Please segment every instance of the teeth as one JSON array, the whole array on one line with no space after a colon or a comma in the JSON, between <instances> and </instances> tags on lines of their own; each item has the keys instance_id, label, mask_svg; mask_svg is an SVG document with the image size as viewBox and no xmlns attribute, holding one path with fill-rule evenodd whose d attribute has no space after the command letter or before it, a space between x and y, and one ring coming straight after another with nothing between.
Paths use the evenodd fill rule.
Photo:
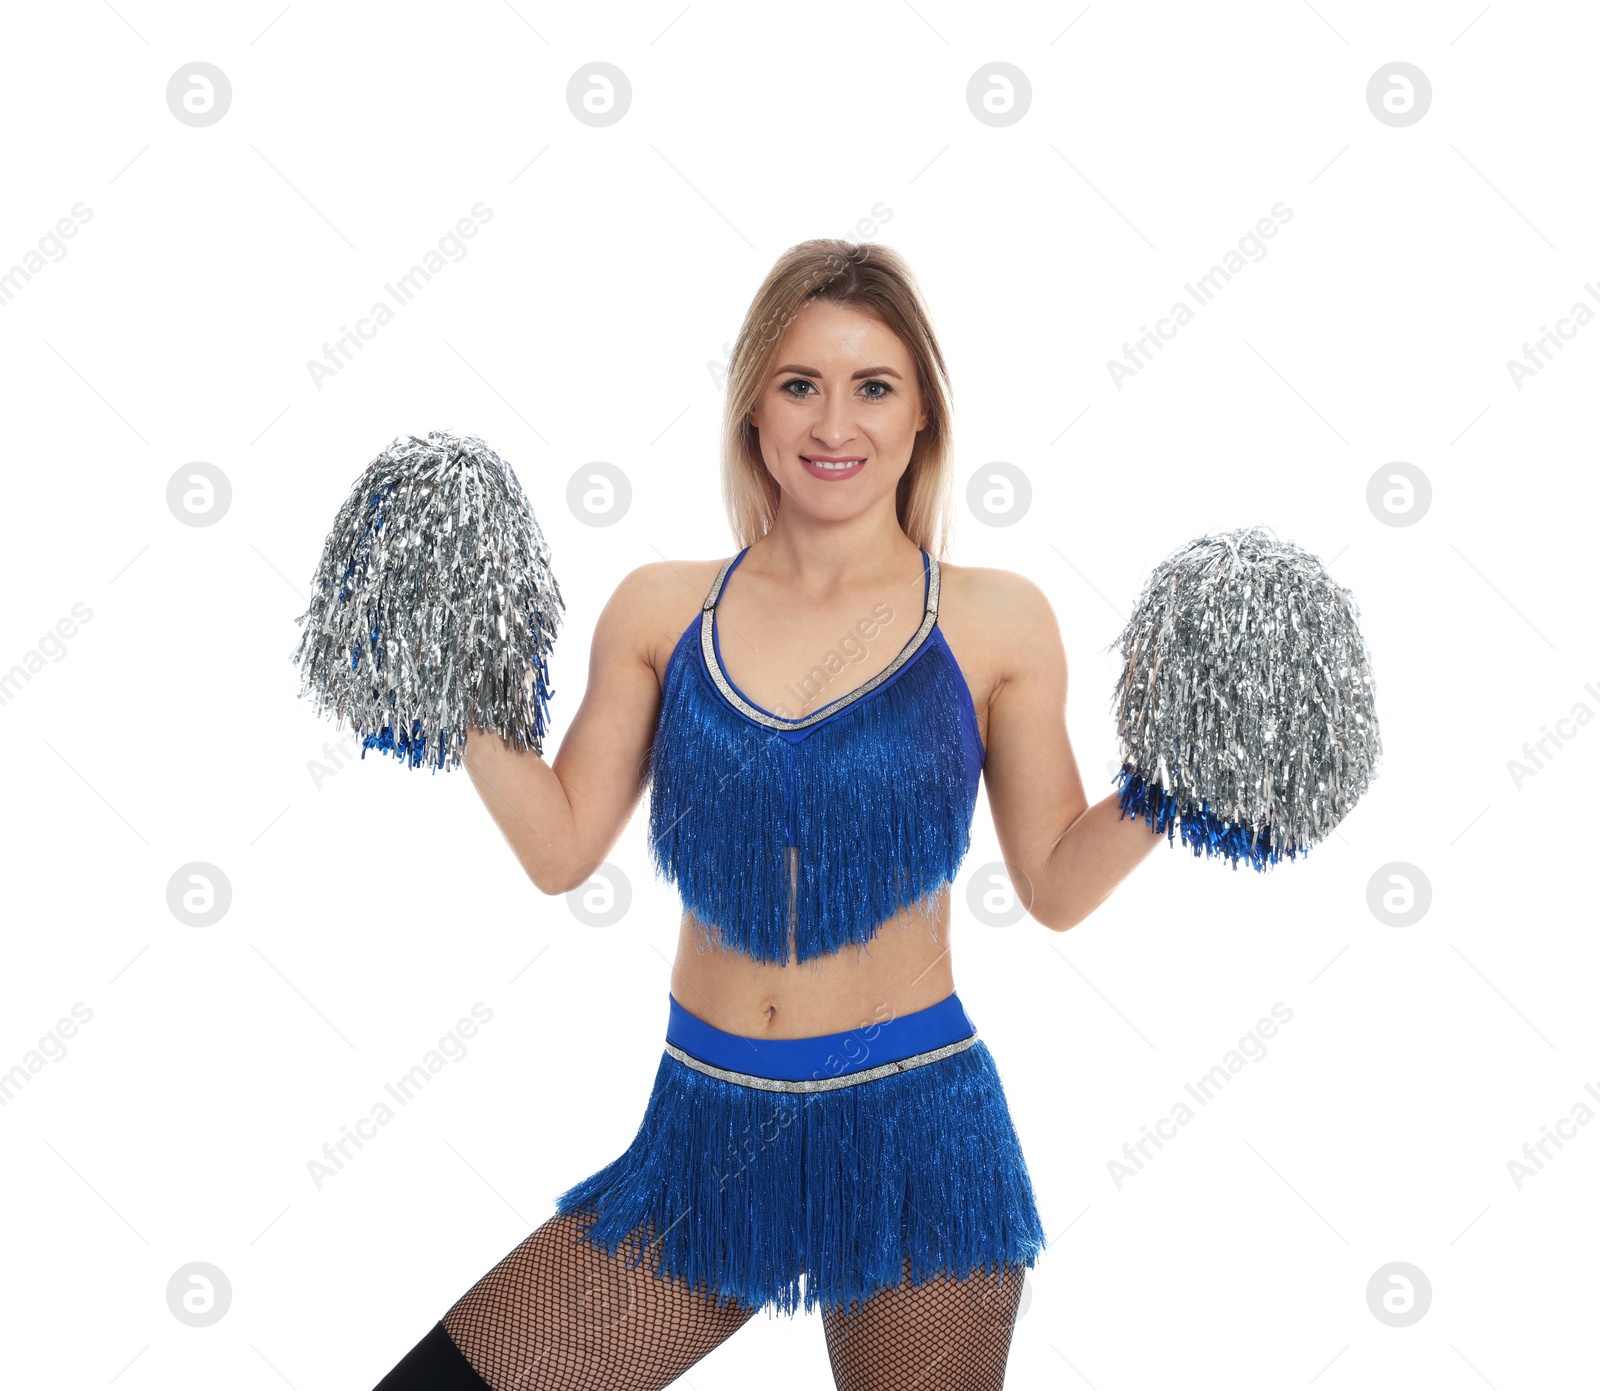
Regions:
<instances>
[{"instance_id":1,"label":"teeth","mask_svg":"<svg viewBox=\"0 0 1600 1391\"><path fill-rule=\"evenodd\" d=\"M830 462L810 459L814 466L828 470L842 470L856 467L860 461Z\"/></svg>"}]
</instances>

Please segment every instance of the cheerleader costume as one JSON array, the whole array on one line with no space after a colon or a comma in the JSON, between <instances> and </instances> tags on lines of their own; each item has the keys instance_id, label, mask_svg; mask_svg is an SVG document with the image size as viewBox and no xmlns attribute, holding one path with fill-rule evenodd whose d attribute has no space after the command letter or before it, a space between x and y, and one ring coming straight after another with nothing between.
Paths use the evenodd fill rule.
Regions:
<instances>
[{"instance_id":1,"label":"cheerleader costume","mask_svg":"<svg viewBox=\"0 0 1600 1391\"><path fill-rule=\"evenodd\" d=\"M620 1156L556 1197L557 1215L574 1217L588 1246L636 1266L649 1254L661 1279L681 1279L714 1301L743 1311L854 1310L885 1288L1033 1265L1046 1241L995 1061L956 994L899 1018L884 1010L850 1031L776 1040L725 1033L668 994L664 1048L636 1135ZM984 754L971 693L939 626L940 563L923 550L923 621L886 669L801 718L786 718L752 703L728 677L722 662L716 605L748 547L727 560L669 660L650 758L649 837L654 868L673 882L700 929L698 946L774 963L802 963L871 941L880 926L908 907L922 907L955 877L968 849ZM481 1385L439 1324L381 1387Z\"/></svg>"}]
</instances>

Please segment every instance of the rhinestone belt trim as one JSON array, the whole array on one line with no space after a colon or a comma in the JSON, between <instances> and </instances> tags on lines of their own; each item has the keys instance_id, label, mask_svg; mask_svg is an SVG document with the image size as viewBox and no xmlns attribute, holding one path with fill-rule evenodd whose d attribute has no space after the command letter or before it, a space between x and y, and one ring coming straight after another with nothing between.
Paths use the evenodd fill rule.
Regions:
<instances>
[{"instance_id":1,"label":"rhinestone belt trim","mask_svg":"<svg viewBox=\"0 0 1600 1391\"><path fill-rule=\"evenodd\" d=\"M765 1091L805 1093L831 1090L872 1081L932 1063L967 1049L979 1040L975 1033L965 1038L903 1059L831 1078L793 1080L768 1078L716 1067L693 1057L668 1041L665 1046L667 1053L693 1069L728 1082Z\"/></svg>"}]
</instances>

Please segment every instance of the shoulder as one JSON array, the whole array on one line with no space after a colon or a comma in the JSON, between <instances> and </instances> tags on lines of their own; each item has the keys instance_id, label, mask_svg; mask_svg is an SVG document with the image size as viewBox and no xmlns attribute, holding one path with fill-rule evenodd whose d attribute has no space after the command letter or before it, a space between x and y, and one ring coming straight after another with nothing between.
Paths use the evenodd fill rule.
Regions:
<instances>
[{"instance_id":1,"label":"shoulder","mask_svg":"<svg viewBox=\"0 0 1600 1391\"><path fill-rule=\"evenodd\" d=\"M1056 634L1059 628L1055 611L1044 591L1032 580L1017 572L1000 568L963 566L941 563L941 619L948 604L963 619L981 624L984 630L1003 638L1038 637L1042 628Z\"/></svg>"},{"instance_id":2,"label":"shoulder","mask_svg":"<svg viewBox=\"0 0 1600 1391\"><path fill-rule=\"evenodd\" d=\"M1042 663L1051 667L1065 662L1059 619L1045 591L1029 577L1003 568L953 565L941 562L940 626L953 638L959 632L962 647L982 665L995 687Z\"/></svg>"},{"instance_id":3,"label":"shoulder","mask_svg":"<svg viewBox=\"0 0 1600 1391\"><path fill-rule=\"evenodd\" d=\"M697 615L726 557L708 560L667 559L643 563L624 574L603 609L596 626L596 645L625 646L660 675L664 675L666 662L681 635Z\"/></svg>"},{"instance_id":4,"label":"shoulder","mask_svg":"<svg viewBox=\"0 0 1600 1391\"><path fill-rule=\"evenodd\" d=\"M699 609L724 559L706 560L663 559L644 563L626 572L617 585L607 606L616 605L643 612L665 608L683 609L692 599L692 608Z\"/></svg>"},{"instance_id":5,"label":"shoulder","mask_svg":"<svg viewBox=\"0 0 1600 1391\"><path fill-rule=\"evenodd\" d=\"M1021 608L1031 617L1048 616L1054 619L1054 612L1045 593L1033 580L1015 571L991 567L964 566L941 562L941 604L945 595L956 595L961 603L983 610L986 619L1003 620L1007 614Z\"/></svg>"}]
</instances>

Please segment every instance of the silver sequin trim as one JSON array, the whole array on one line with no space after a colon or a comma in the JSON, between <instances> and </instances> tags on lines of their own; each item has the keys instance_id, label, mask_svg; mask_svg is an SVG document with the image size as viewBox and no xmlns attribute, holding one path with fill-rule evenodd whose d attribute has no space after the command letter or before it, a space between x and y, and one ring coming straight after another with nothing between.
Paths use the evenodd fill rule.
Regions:
<instances>
[{"instance_id":1,"label":"silver sequin trim","mask_svg":"<svg viewBox=\"0 0 1600 1391\"><path fill-rule=\"evenodd\" d=\"M774 1079L716 1067L693 1057L669 1042L665 1045L667 1053L693 1069L728 1082L765 1091L804 1093L825 1091L860 1084L906 1071L938 1061L969 1048L979 1040L975 1033L964 1039L893 1062L830 1078L796 1080Z\"/></svg>"},{"instance_id":2,"label":"silver sequin trim","mask_svg":"<svg viewBox=\"0 0 1600 1391\"><path fill-rule=\"evenodd\" d=\"M702 607L701 626L701 643L704 666L724 697L747 717L767 727L790 731L805 728L820 721L866 695L888 679L920 650L937 619L940 593L940 568L938 559L928 554L928 590L923 622L912 638L890 665L861 686L807 716L793 720L776 717L758 709L742 698L728 681L717 658L713 629L714 610L727 575L738 555L725 560Z\"/></svg>"}]
</instances>

